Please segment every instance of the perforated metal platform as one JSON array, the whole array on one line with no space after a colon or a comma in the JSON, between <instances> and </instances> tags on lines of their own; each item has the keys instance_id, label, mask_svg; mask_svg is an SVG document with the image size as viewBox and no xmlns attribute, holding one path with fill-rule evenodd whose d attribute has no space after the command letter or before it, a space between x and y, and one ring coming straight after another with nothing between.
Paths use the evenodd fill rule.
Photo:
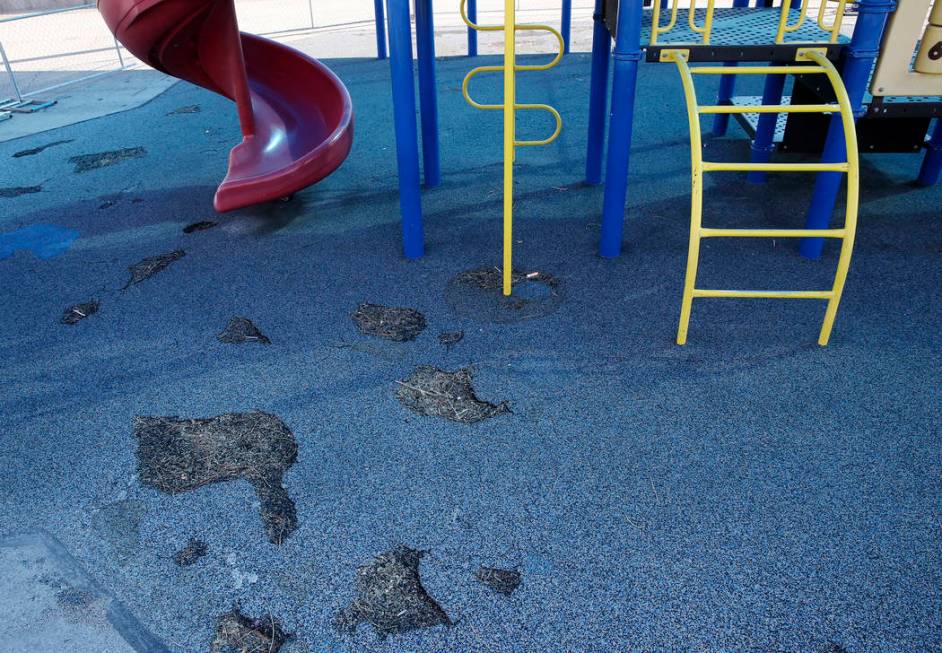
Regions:
<instances>
[{"instance_id":1,"label":"perforated metal platform","mask_svg":"<svg viewBox=\"0 0 942 653\"><path fill-rule=\"evenodd\" d=\"M641 42L646 51L647 62L658 62L661 49L683 47L690 50L690 61L793 61L798 48L811 45L828 48L828 57L834 59L850 40L842 34L836 44L828 44L830 35L818 27L814 15L808 15L803 24L797 31L788 34L784 44L774 44L780 17L780 8L718 8L714 10L713 27L709 46L701 44L702 36L688 27L688 9L681 7L678 12L677 23L671 31L659 34L658 45L647 45L650 41L653 12L649 9L643 10ZM610 32L614 35L617 0L608 1L604 18ZM696 9L695 22L699 27L705 23L706 9ZM670 19L670 10L661 10L660 25L665 27ZM797 22L797 12L793 12L790 23Z\"/></svg>"},{"instance_id":2,"label":"perforated metal platform","mask_svg":"<svg viewBox=\"0 0 942 653\"><path fill-rule=\"evenodd\" d=\"M746 113L744 114L733 114L735 118L750 138L755 138L759 115L758 113ZM756 106L762 104L762 96L734 96L730 102L736 106ZM773 139L773 143L779 143L783 141L788 116L785 114L778 114L777 118L776 127ZM789 104L791 100L790 96L783 96L782 104Z\"/></svg>"}]
</instances>

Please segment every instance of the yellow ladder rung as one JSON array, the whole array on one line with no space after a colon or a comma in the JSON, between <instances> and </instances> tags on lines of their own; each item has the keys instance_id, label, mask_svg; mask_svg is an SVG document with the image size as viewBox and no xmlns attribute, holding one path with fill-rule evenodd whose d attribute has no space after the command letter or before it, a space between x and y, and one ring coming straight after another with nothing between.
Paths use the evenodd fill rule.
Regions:
<instances>
[{"instance_id":1,"label":"yellow ladder rung","mask_svg":"<svg viewBox=\"0 0 942 653\"><path fill-rule=\"evenodd\" d=\"M701 106L698 110L700 114L734 114L757 113L836 113L840 111L840 106L832 104L808 104L806 105L711 105Z\"/></svg>"},{"instance_id":2,"label":"yellow ladder rung","mask_svg":"<svg viewBox=\"0 0 942 653\"><path fill-rule=\"evenodd\" d=\"M850 168L848 162L838 163L784 163L780 164L776 163L722 162L704 162L700 165L703 172L726 172L749 171L776 172L848 172Z\"/></svg>"},{"instance_id":3,"label":"yellow ladder rung","mask_svg":"<svg viewBox=\"0 0 942 653\"><path fill-rule=\"evenodd\" d=\"M731 229L703 228L698 231L701 238L720 237L795 238L813 237L834 238L843 239L847 234L845 229L823 229L819 230L811 229Z\"/></svg>"},{"instance_id":4,"label":"yellow ladder rung","mask_svg":"<svg viewBox=\"0 0 942 653\"><path fill-rule=\"evenodd\" d=\"M834 295L834 291L774 291L752 290L730 290L702 289L694 288L692 297L729 298L760 298L783 299L831 299Z\"/></svg>"},{"instance_id":5,"label":"yellow ladder rung","mask_svg":"<svg viewBox=\"0 0 942 653\"><path fill-rule=\"evenodd\" d=\"M744 75L754 74L755 75L778 74L826 74L827 71L822 67L818 66L809 66L797 65L795 66L763 66L741 67L723 67L707 66L690 68L689 73L696 75L725 75L729 74Z\"/></svg>"}]
</instances>

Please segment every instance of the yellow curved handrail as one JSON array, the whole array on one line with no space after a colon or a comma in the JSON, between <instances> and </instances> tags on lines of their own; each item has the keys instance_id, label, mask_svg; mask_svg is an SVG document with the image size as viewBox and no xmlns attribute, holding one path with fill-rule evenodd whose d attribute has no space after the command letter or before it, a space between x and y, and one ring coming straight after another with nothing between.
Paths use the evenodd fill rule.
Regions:
<instances>
[{"instance_id":1,"label":"yellow curved handrail","mask_svg":"<svg viewBox=\"0 0 942 653\"><path fill-rule=\"evenodd\" d=\"M679 0L671 0L671 17L669 23L662 28L660 24L660 1L653 2L652 15L652 21L650 45L657 45L658 34L670 32L676 25L679 7Z\"/></svg>"},{"instance_id":2,"label":"yellow curved handrail","mask_svg":"<svg viewBox=\"0 0 942 653\"><path fill-rule=\"evenodd\" d=\"M803 6L799 9L800 13L798 20L792 25L788 25L789 13L791 9L791 0L783 0L781 5L780 18L775 43L779 44L783 43L785 34L797 31L804 23L806 16L805 6ZM825 0L822 0L822 6L825 4Z\"/></svg>"},{"instance_id":3,"label":"yellow curved handrail","mask_svg":"<svg viewBox=\"0 0 942 653\"><path fill-rule=\"evenodd\" d=\"M502 273L503 295L510 296L512 289L513 167L516 148L548 145L557 139L562 129L562 118L555 108L546 104L524 104L516 102L516 73L520 71L544 71L555 67L562 59L564 52L564 39L558 31L550 26L534 24L516 25L514 0L505 0L505 25L480 25L469 21L466 11L466 0L460 0L460 14L463 21L469 28L479 31L502 31L504 35L504 66L480 66L469 71L462 82L462 94L467 103L474 108L482 110L502 110L504 114L504 179L503 222L504 226L503 243L503 268ZM551 33L558 41L558 53L550 62L543 64L516 64L515 36L518 31L541 31ZM549 137L539 140L516 140L516 112L522 110L548 112L555 120L555 129ZM471 97L469 90L471 79L484 72L504 72L504 102L500 104L487 104L478 102Z\"/></svg>"},{"instance_id":4,"label":"yellow curved handrail","mask_svg":"<svg viewBox=\"0 0 942 653\"><path fill-rule=\"evenodd\" d=\"M705 21L703 27L697 26L695 18L695 10L696 0L690 0L690 7L688 13L688 26L694 32L702 35L702 44L706 45L710 44L714 14L714 10L715 0L708 0ZM659 0L652 0L656 2Z\"/></svg>"},{"instance_id":5,"label":"yellow curved handrail","mask_svg":"<svg viewBox=\"0 0 942 653\"><path fill-rule=\"evenodd\" d=\"M836 43L838 39L843 21L847 0L838 0L838 6L834 20L829 26L825 21L825 11L827 4L827 0L822 0L818 11L817 22L818 26L824 31L830 33L830 43Z\"/></svg>"}]
</instances>

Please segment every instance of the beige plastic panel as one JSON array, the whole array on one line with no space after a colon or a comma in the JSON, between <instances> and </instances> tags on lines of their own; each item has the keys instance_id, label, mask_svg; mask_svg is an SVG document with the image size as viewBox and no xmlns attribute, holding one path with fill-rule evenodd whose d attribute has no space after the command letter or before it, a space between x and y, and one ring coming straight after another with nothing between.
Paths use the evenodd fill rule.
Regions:
<instances>
[{"instance_id":1,"label":"beige plastic panel","mask_svg":"<svg viewBox=\"0 0 942 653\"><path fill-rule=\"evenodd\" d=\"M897 9L891 16L870 90L874 96L942 96L942 57L933 58L938 36L942 36L942 30L936 30L932 24L926 27L926 18L933 0L898 0ZM911 65L918 43L925 35L925 44L920 50L917 67L921 72L912 69ZM933 24L937 18L942 17L942 0L935 0L935 5L932 9L931 20Z\"/></svg>"}]
</instances>

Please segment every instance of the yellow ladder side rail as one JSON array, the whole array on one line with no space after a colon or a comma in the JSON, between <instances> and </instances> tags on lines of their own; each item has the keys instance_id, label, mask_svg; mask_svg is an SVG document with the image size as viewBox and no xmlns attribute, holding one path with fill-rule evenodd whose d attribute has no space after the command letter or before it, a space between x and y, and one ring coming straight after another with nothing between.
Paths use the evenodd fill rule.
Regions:
<instances>
[{"instance_id":1,"label":"yellow ladder side rail","mask_svg":"<svg viewBox=\"0 0 942 653\"><path fill-rule=\"evenodd\" d=\"M849 168L846 173L847 196L844 229L847 233L842 240L835 279L818 342L822 346L826 345L829 339L849 270L855 238L859 208L859 187L860 181L858 141L853 107L839 72L823 53L813 50L807 50L800 54L826 69L828 78L835 92L836 98L841 108L841 117L846 146L846 155Z\"/></svg>"},{"instance_id":2,"label":"yellow ladder side rail","mask_svg":"<svg viewBox=\"0 0 942 653\"><path fill-rule=\"evenodd\" d=\"M859 204L859 154L852 108L840 75L824 52L811 48L798 51L796 60L814 62L827 76L834 89L845 134L847 162L807 164L757 164L708 162L703 160L700 115L693 75L695 70L704 75L704 68L690 69L684 50L665 50L664 59L675 63L680 74L685 96L691 140L691 222L687 265L677 343L686 345L693 298L759 298L828 300L818 340L819 345L825 346L829 340L849 269L855 236ZM706 171L760 170L797 172L824 171L847 173L847 209L844 226L838 229L717 229L702 227L703 176ZM830 290L742 290L704 289L696 287L701 239L711 237L758 237L773 238L820 237L840 239L842 243L833 285ZM716 74L726 74L728 69L716 68Z\"/></svg>"},{"instance_id":3,"label":"yellow ladder side rail","mask_svg":"<svg viewBox=\"0 0 942 653\"><path fill-rule=\"evenodd\" d=\"M696 90L690 68L687 64L685 52L674 51L667 54L668 58L676 64L681 77L687 110L691 145L691 214L687 261L679 329L676 341L683 346L686 342L698 269L702 223L703 193L703 176L702 137Z\"/></svg>"},{"instance_id":4,"label":"yellow ladder side rail","mask_svg":"<svg viewBox=\"0 0 942 653\"><path fill-rule=\"evenodd\" d=\"M555 108L546 104L516 103L516 73L520 71L544 71L552 68L560 62L564 53L564 39L558 31L550 26L531 24L517 25L515 13L515 0L505 0L505 21L503 25L478 25L467 19L466 0L461 0L459 9L462 20L468 27L480 31L502 31L504 35L504 61L502 66L481 66L470 71L465 77L462 84L462 93L466 101L474 108L484 110L502 110L504 119L503 138L503 233L502 292L507 297L512 291L513 205L513 170L516 148L546 145L556 140L562 130L562 118ZM517 31L543 31L552 34L558 41L558 54L547 64L522 65L516 63L516 48L515 39ZM543 111L549 113L555 121L555 129L549 137L538 140L516 140L516 114L518 110ZM469 91L470 80L483 72L502 72L504 80L504 101L500 104L479 103L472 98Z\"/></svg>"}]
</instances>

